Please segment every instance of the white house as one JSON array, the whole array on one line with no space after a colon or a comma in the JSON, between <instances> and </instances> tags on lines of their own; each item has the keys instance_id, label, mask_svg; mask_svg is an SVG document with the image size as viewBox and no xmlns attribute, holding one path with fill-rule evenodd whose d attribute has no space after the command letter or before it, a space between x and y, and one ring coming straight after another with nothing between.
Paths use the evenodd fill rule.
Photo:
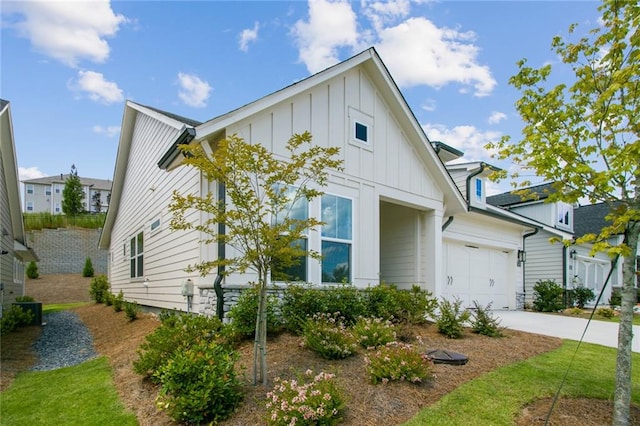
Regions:
<instances>
[{"instance_id":1,"label":"white house","mask_svg":"<svg viewBox=\"0 0 640 426\"><path fill-rule=\"evenodd\" d=\"M249 274L224 276L216 273L203 277L185 272L186 266L230 254L232 248L200 243L202 236L195 232L169 230L171 193L175 190L201 195L212 193L219 199L224 196L215 182L206 182L195 169L184 166L177 144L193 143L214 151L217 141L235 133L249 142L263 144L286 161L284 146L293 133L311 132L314 144L339 147L345 169L340 172L332 170L324 196L309 203L306 214L326 219L322 214L331 214L334 224L309 233L306 246L325 255L322 262L306 259L302 280L317 285L340 281L343 276L359 288L385 281L406 289L415 284L439 297L462 297L467 304L476 299L484 304L493 301L496 308L515 308L522 281L517 255L522 252L523 237L537 228L536 222L488 205L484 202L467 201L441 159L448 154L432 146L376 51L370 48L352 58L240 108L202 123L132 102L126 103L113 181L111 202L99 245L110 252L109 278L113 292L123 291L125 298L150 307L188 309L180 290L189 279L195 286L192 310L208 314L219 311L224 298L256 277ZM205 219L195 212L190 219L197 221Z\"/></svg>"},{"instance_id":2,"label":"white house","mask_svg":"<svg viewBox=\"0 0 640 426\"><path fill-rule=\"evenodd\" d=\"M53 214L62 214L63 191L69 174L61 174L59 175L37 178L22 181L24 188L23 198L24 202L24 211L28 213L34 213L45 212ZM107 211L109 203L112 183L111 180L99 179L83 177L79 177L84 195L83 202L84 211L98 213Z\"/></svg>"},{"instance_id":3,"label":"white house","mask_svg":"<svg viewBox=\"0 0 640 426\"><path fill-rule=\"evenodd\" d=\"M0 316L4 308L11 305L15 298L24 295L25 269L25 263L39 260L33 250L27 247L21 208L17 165L10 105L8 101L0 99Z\"/></svg>"},{"instance_id":4,"label":"white house","mask_svg":"<svg viewBox=\"0 0 640 426\"><path fill-rule=\"evenodd\" d=\"M537 233L530 236L526 241L525 288L527 302L533 301L533 288L539 280L553 280L565 289L571 289L578 286L585 286L592 289L597 296L604 287L601 303L607 304L613 287L620 286L622 282L622 273L621 264L614 268L610 281L605 288L604 283L612 266L612 259L604 253L590 254L592 244L574 244L568 247L558 242L551 242L552 238L559 238L570 241L587 232L598 232L604 225L605 212L592 206L577 207L563 202L548 203L544 201L553 190L551 184L547 183L529 188L535 199L523 200L518 194L506 193L492 196L487 199L488 203L541 222L546 226ZM593 227L594 217L598 222Z\"/></svg>"}]
</instances>

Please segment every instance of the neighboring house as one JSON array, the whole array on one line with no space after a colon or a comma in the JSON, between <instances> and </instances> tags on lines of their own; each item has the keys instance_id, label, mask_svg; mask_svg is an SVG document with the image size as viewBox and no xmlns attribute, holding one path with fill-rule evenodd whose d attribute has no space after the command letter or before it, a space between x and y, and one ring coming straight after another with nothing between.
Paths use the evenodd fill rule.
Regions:
<instances>
[{"instance_id":1,"label":"neighboring house","mask_svg":"<svg viewBox=\"0 0 640 426\"><path fill-rule=\"evenodd\" d=\"M99 244L110 252L109 278L113 292L123 291L125 298L151 307L187 309L185 299L181 294L181 286L188 278L195 284L194 311L212 313L218 300L213 286L225 294L225 304L231 296L226 295L256 279L253 274L203 277L185 271L186 266L223 255L217 246L200 243L202 236L194 231L171 231L169 206L172 192L219 195L216 182L206 182L195 168L181 166L182 156L176 146L181 143L199 143L207 150L215 150L216 143L227 136L237 134L248 142L263 144L277 154L285 156L285 144L292 134L310 131L315 144L340 147L345 171L331 171L324 198L314 200L308 205L307 214L326 220L330 214L335 226L326 226L308 234L307 247L324 254L323 262L306 258L304 281L317 285L340 281L343 276L359 288L385 281L406 289L415 284L439 296L446 291L442 230L447 217L466 214L467 205L375 50L369 49L343 62L256 101L204 123L200 123L131 102L126 103L115 169L111 204ZM206 219L195 211L190 218L196 221ZM226 246L226 256L233 256L232 247Z\"/></svg>"},{"instance_id":2,"label":"neighboring house","mask_svg":"<svg viewBox=\"0 0 640 426\"><path fill-rule=\"evenodd\" d=\"M25 287L25 263L32 261L38 261L36 254L27 246L21 209L18 179L18 173L12 124L11 111L9 102L0 99L0 317L5 308L9 307L16 297L23 296Z\"/></svg>"},{"instance_id":3,"label":"neighboring house","mask_svg":"<svg viewBox=\"0 0 640 426\"><path fill-rule=\"evenodd\" d=\"M47 212L53 214L63 214L62 203L65 183L69 176L68 174L59 174L61 175L24 180L23 208L26 213L32 213ZM107 211L109 203L111 191L112 181L108 180L80 177L80 180L84 194L83 203L85 211L95 213Z\"/></svg>"},{"instance_id":4,"label":"neighboring house","mask_svg":"<svg viewBox=\"0 0 640 426\"><path fill-rule=\"evenodd\" d=\"M533 288L539 280L553 280L565 289L570 289L583 285L592 289L597 295L601 291L612 264L610 259L605 253L598 253L593 256L590 255L592 244L572 245L568 247L559 242L552 243L551 239L573 240L577 236L581 236L585 227L586 213L589 209L576 213L582 208L574 208L573 205L561 202L550 203L544 202L553 189L550 183L529 187L532 197L525 200L518 194L506 193L487 197L488 203L543 223L547 226L539 232L527 238L525 249L527 254L524 274L525 278L524 289L528 303L533 302ZM606 286L600 303L607 303L611 294L611 287L621 285L621 270L619 266L613 272L610 285ZM604 214L599 218L603 220Z\"/></svg>"}]
</instances>

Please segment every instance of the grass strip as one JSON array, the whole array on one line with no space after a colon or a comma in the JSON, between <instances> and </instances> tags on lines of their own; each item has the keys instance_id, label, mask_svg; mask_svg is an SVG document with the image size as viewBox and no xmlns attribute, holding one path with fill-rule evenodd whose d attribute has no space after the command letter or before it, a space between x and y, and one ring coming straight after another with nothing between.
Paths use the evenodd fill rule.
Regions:
<instances>
[{"instance_id":1,"label":"grass strip","mask_svg":"<svg viewBox=\"0 0 640 426\"><path fill-rule=\"evenodd\" d=\"M89 302L74 302L76 303L56 304L47 304L43 305L43 314L47 314L62 311L89 304Z\"/></svg>"},{"instance_id":2,"label":"grass strip","mask_svg":"<svg viewBox=\"0 0 640 426\"><path fill-rule=\"evenodd\" d=\"M412 419L404 426L425 425L512 425L524 406L540 398L553 397L574 354L578 341L565 340L559 349L500 369L482 376L461 386L433 405L422 410ZM562 396L572 398L591 398L613 400L615 384L615 369L616 349L592 344L582 343L563 387ZM640 369L636 368L632 370L632 403L640 405ZM633 364L640 365L640 354L634 352L632 360ZM472 368L472 359L468 364L462 368Z\"/></svg>"},{"instance_id":3,"label":"grass strip","mask_svg":"<svg viewBox=\"0 0 640 426\"><path fill-rule=\"evenodd\" d=\"M119 399L112 381L112 374L106 358L101 357L76 366L41 372L21 372L9 389L0 394L0 405L2 413L0 424L9 426L58 425L72 426L77 425L112 425L117 426L138 425L135 415L126 411Z\"/></svg>"}]
</instances>

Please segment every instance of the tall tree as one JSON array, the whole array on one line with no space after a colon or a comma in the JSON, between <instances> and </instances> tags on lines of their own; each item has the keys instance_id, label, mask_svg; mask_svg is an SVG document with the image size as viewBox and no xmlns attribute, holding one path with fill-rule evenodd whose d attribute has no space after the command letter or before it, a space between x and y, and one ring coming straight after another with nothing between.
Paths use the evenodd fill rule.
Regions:
<instances>
[{"instance_id":1,"label":"tall tree","mask_svg":"<svg viewBox=\"0 0 640 426\"><path fill-rule=\"evenodd\" d=\"M184 145L180 147L185 156L187 165L197 168L208 181L223 184L225 189L225 199L217 199L216 194L208 193L204 196L174 192L170 209L172 213L171 228L179 230L195 229L207 236L206 243L223 243L234 248L236 255L190 266L190 270L198 270L203 277L220 265L224 266L226 275L233 272L244 273L249 269L256 273L259 298L255 336L253 382L267 384L266 345L267 328L266 317L267 290L274 265L280 270L294 265L303 255L318 259L321 254L312 250L307 251L299 242L306 232L322 224L318 219L309 215L294 214L303 202L307 206L309 201L323 194L321 188L326 184L330 170L342 170L342 161L336 158L339 152L338 147L322 147L311 144L311 133L294 134L286 145L288 159L280 159L260 144L250 144L234 134L219 143L216 150L212 152L207 145ZM189 213L194 210L204 212L208 217L207 221L192 223L188 221ZM219 232L218 224L224 224L224 233Z\"/></svg>"},{"instance_id":2,"label":"tall tree","mask_svg":"<svg viewBox=\"0 0 640 426\"><path fill-rule=\"evenodd\" d=\"M593 251L605 251L613 256L617 254L624 256L622 298L618 342L614 407L614 425L629 425L631 393L631 354L633 310L635 303L634 289L637 275L636 257L640 224L640 122L640 8L636 2L605 1L598 9L602 14L601 24L573 43L557 35L552 42L552 49L574 72L570 83L554 85L549 82L553 66L546 65L538 69L528 67L525 59L518 63L519 71L509 82L523 94L515 106L524 122L523 139L514 143L507 137L486 146L497 150L499 159L510 159L549 181L553 181L555 190L548 198L549 202L561 201L574 203L586 198L592 203L603 202L611 206L607 218L612 222L598 234L579 236L577 243L593 242ZM610 236L624 233L624 243L612 246ZM577 24L569 27L569 34L574 34ZM514 187L526 187L530 182L522 182Z\"/></svg>"},{"instance_id":3,"label":"tall tree","mask_svg":"<svg viewBox=\"0 0 640 426\"><path fill-rule=\"evenodd\" d=\"M75 216L84 212L83 200L85 196L80 179L78 176L76 166L72 165L70 173L65 182L65 186L63 190L62 210L64 214L71 216Z\"/></svg>"},{"instance_id":4,"label":"tall tree","mask_svg":"<svg viewBox=\"0 0 640 426\"><path fill-rule=\"evenodd\" d=\"M95 213L100 213L102 210L102 208L101 191L97 190L98 191L95 191L92 197L92 201Z\"/></svg>"}]
</instances>

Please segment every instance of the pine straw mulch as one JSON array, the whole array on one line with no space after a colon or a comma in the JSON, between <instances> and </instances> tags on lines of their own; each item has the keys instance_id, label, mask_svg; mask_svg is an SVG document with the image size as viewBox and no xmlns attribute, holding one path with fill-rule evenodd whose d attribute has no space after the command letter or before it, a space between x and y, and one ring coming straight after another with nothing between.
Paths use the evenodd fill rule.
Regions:
<instances>
[{"instance_id":1,"label":"pine straw mulch","mask_svg":"<svg viewBox=\"0 0 640 426\"><path fill-rule=\"evenodd\" d=\"M343 425L389 425L398 424L411 418L422 408L433 403L462 384L492 370L557 348L561 343L560 339L506 329L505 338L494 339L466 332L463 339L450 340L437 333L433 324L404 328L400 334L408 339L420 335L423 342L419 349L446 349L462 353L469 357L469 362L463 366L433 365L435 378L420 386L407 383L392 383L385 385L371 385L367 379L362 354L342 361L327 361L301 346L299 337L287 333L271 338L268 343L268 378L290 378L309 369L334 373L347 398L347 406ZM114 382L121 399L126 407L136 414L140 425L159 426L175 424L162 412L157 410L155 403L158 389L133 372L132 363L137 357L137 349L147 335L159 325L157 317L144 313L136 321L128 322L122 312L116 314L112 308L102 305L90 304L74 309L93 334L96 351L108 358L114 372ZM594 425L611 424L612 405L610 401L582 399L560 399L554 409L549 425ZM27 327L2 337L1 389L6 390L16 372L26 370L36 361L28 348L40 333L40 327ZM223 423L229 425L264 424L266 388L250 385L253 350L252 342L246 342L239 347L241 358L238 365L244 369L246 394L244 401L232 418ZM27 293L47 303L47 293L56 297L57 304L76 300L60 300L60 292L70 294L75 292L58 287L85 287L88 292L88 284L67 278L52 286L38 280L28 282ZM520 426L544 424L551 401L545 398L524 407L521 416L513 423ZM632 424L640 424L640 411L634 406Z\"/></svg>"}]
</instances>

